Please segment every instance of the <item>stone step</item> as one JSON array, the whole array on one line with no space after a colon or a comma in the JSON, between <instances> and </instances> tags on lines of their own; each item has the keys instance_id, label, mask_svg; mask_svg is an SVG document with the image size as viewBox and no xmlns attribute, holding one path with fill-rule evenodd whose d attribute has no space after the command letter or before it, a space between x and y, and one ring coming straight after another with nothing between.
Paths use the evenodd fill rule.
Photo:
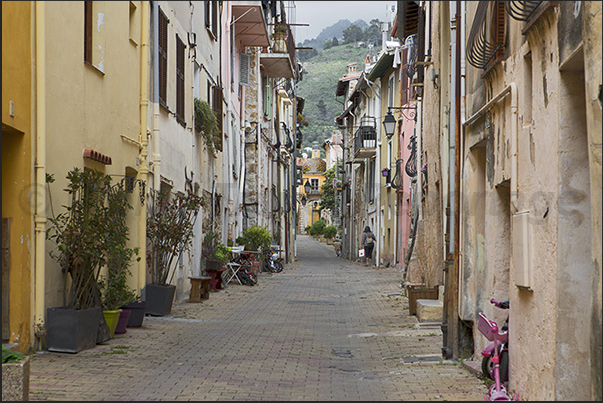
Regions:
<instances>
[{"instance_id":1,"label":"stone step","mask_svg":"<svg viewBox=\"0 0 603 403\"><path fill-rule=\"evenodd\" d=\"M416 310L417 308L416 316L419 322L441 322L443 317L443 302L439 300L421 299L416 300Z\"/></svg>"}]
</instances>

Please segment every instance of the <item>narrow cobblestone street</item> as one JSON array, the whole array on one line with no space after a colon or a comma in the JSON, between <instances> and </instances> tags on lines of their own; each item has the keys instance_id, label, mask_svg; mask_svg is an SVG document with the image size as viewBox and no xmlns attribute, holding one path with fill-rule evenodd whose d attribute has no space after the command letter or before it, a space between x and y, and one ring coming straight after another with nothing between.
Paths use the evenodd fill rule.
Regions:
<instances>
[{"instance_id":1,"label":"narrow cobblestone street","mask_svg":"<svg viewBox=\"0 0 603 403\"><path fill-rule=\"evenodd\" d=\"M336 257L332 247L305 236L298 236L298 261L285 266L283 272L275 274L261 273L256 287L244 286L234 282L202 303L175 303L171 315L163 317L146 317L141 328L128 328L127 332L93 348L74 354L44 352L35 355L31 362L30 400L263 400L274 401L297 400L337 400L341 401L394 400L482 400L487 386L455 361L440 361L441 331L439 325L419 324L415 316L408 316L408 300L400 294L400 272L392 268L371 268Z\"/></svg>"}]
</instances>

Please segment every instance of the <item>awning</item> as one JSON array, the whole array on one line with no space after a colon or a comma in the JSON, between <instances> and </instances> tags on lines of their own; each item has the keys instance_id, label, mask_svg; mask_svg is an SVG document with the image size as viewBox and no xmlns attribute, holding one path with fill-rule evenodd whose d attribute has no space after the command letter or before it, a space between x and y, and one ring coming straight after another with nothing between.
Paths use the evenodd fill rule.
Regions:
<instances>
[{"instance_id":1,"label":"awning","mask_svg":"<svg viewBox=\"0 0 603 403\"><path fill-rule=\"evenodd\" d=\"M394 57L393 51L391 54L387 53L383 53L369 74L368 73L367 79L374 82L377 78L381 78L390 68L392 68Z\"/></svg>"},{"instance_id":2,"label":"awning","mask_svg":"<svg viewBox=\"0 0 603 403\"><path fill-rule=\"evenodd\" d=\"M261 1L233 1L232 8L235 30L235 40L241 40L242 46L253 46L266 47L270 45L267 25Z\"/></svg>"}]
</instances>

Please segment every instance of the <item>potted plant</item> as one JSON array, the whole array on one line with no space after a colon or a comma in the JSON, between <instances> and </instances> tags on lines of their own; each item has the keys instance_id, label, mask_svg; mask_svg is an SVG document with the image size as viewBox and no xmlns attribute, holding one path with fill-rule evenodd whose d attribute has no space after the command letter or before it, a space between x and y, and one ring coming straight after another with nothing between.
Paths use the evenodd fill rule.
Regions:
<instances>
[{"instance_id":1,"label":"potted plant","mask_svg":"<svg viewBox=\"0 0 603 403\"><path fill-rule=\"evenodd\" d=\"M129 229L126 224L127 209L133 209L127 200L126 192L122 183L114 185L108 195L107 226L106 241L107 271L106 276L102 276L98 283L101 294L101 298L104 315L113 337L117 330L118 324L120 329L118 333L124 333L131 311L123 308L122 307L136 300L136 293L127 285L127 279L131 274L129 266L139 249L126 247L129 239Z\"/></svg>"},{"instance_id":2,"label":"potted plant","mask_svg":"<svg viewBox=\"0 0 603 403\"><path fill-rule=\"evenodd\" d=\"M220 242L219 241L220 234L216 232L210 231L204 237L202 245L202 255L205 265L205 270L211 279L210 282L210 290L217 291L222 288L222 284L221 277L222 273L225 269L225 264L229 262L230 258L230 252L227 246Z\"/></svg>"},{"instance_id":3,"label":"potted plant","mask_svg":"<svg viewBox=\"0 0 603 403\"><path fill-rule=\"evenodd\" d=\"M195 128L201 134L207 148L211 154L215 154L216 150L216 145L221 142L221 135L216 114L211 107L208 102L195 98L194 101L194 110Z\"/></svg>"},{"instance_id":4,"label":"potted plant","mask_svg":"<svg viewBox=\"0 0 603 403\"><path fill-rule=\"evenodd\" d=\"M30 358L17 351L13 350L3 343L2 348L2 401L29 401Z\"/></svg>"},{"instance_id":5,"label":"potted plant","mask_svg":"<svg viewBox=\"0 0 603 403\"><path fill-rule=\"evenodd\" d=\"M164 316L170 313L176 289L171 283L173 278L178 257L189 249L192 243L194 225L200 208L204 203L204 199L187 189L184 193L179 192L169 199L169 193L164 191L156 192L153 198L153 204L150 208L150 216L147 223L147 266L151 275L151 282L145 286L146 315Z\"/></svg>"},{"instance_id":6,"label":"potted plant","mask_svg":"<svg viewBox=\"0 0 603 403\"><path fill-rule=\"evenodd\" d=\"M327 240L327 244L332 245L333 243L333 238L337 233L337 229L334 225L330 225L326 227L325 227L323 235L326 240Z\"/></svg>"},{"instance_id":7,"label":"potted plant","mask_svg":"<svg viewBox=\"0 0 603 403\"><path fill-rule=\"evenodd\" d=\"M275 41L273 51L277 53L286 53L287 49L285 40L287 39L288 33L288 28L286 24L281 23L277 23L274 27L273 37Z\"/></svg>"},{"instance_id":8,"label":"potted plant","mask_svg":"<svg viewBox=\"0 0 603 403\"><path fill-rule=\"evenodd\" d=\"M256 255L270 250L270 247L272 238L268 229L261 226L253 226L244 230L236 240L237 244L245 246L245 250L257 252L254 256L254 263L253 261L254 268L253 270L255 275L259 272L260 264L260 260L256 258Z\"/></svg>"},{"instance_id":9,"label":"potted plant","mask_svg":"<svg viewBox=\"0 0 603 403\"><path fill-rule=\"evenodd\" d=\"M51 251L50 256L59 263L65 277L64 302L62 307L47 308L47 342L49 351L77 353L82 350L92 348L99 342L107 341L110 337L110 332L103 317L101 308L102 304L98 282L101 269L107 261L106 244L108 229L108 212L107 197L112 179L96 170L92 171L81 170L76 167L67 174L68 184L66 190L71 200L65 211L55 217L49 218L49 225L46 236L57 245L57 251ZM55 182L52 175L47 175L47 183Z\"/></svg>"}]
</instances>

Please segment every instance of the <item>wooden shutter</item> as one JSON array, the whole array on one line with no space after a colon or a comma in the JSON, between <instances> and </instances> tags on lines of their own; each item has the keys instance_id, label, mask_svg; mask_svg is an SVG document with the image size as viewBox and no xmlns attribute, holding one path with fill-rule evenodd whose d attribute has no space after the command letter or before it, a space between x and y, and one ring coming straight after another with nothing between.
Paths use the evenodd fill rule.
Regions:
<instances>
[{"instance_id":1,"label":"wooden shutter","mask_svg":"<svg viewBox=\"0 0 603 403\"><path fill-rule=\"evenodd\" d=\"M242 86L243 85L248 86L249 84L250 70L250 57L249 55L244 53L240 53L240 58L239 81Z\"/></svg>"},{"instance_id":2,"label":"wooden shutter","mask_svg":"<svg viewBox=\"0 0 603 403\"><path fill-rule=\"evenodd\" d=\"M208 30L211 26L211 12L212 6L211 1L205 1L205 25Z\"/></svg>"},{"instance_id":3,"label":"wooden shutter","mask_svg":"<svg viewBox=\"0 0 603 403\"><path fill-rule=\"evenodd\" d=\"M212 5L212 16L211 31L216 39L218 38L217 32L218 26L218 6L219 2L217 1L211 1Z\"/></svg>"},{"instance_id":4,"label":"wooden shutter","mask_svg":"<svg viewBox=\"0 0 603 403\"><path fill-rule=\"evenodd\" d=\"M214 86L214 111L216 115L217 123L219 131L219 135L214 144L216 150L221 151L223 150L223 91L222 87L218 86Z\"/></svg>"},{"instance_id":5,"label":"wooden shutter","mask_svg":"<svg viewBox=\"0 0 603 403\"><path fill-rule=\"evenodd\" d=\"M168 20L167 16L159 8L159 42L158 46L159 60L159 100L161 104L167 107L167 42Z\"/></svg>"},{"instance_id":6,"label":"wooden shutter","mask_svg":"<svg viewBox=\"0 0 603 403\"><path fill-rule=\"evenodd\" d=\"M178 35L176 35L177 52L176 57L176 118L179 123L186 126L186 123L184 115L185 103L185 72L184 74L185 66L185 45Z\"/></svg>"},{"instance_id":7,"label":"wooden shutter","mask_svg":"<svg viewBox=\"0 0 603 403\"><path fill-rule=\"evenodd\" d=\"M85 1L84 4L84 61L88 63L92 64L92 1Z\"/></svg>"}]
</instances>

